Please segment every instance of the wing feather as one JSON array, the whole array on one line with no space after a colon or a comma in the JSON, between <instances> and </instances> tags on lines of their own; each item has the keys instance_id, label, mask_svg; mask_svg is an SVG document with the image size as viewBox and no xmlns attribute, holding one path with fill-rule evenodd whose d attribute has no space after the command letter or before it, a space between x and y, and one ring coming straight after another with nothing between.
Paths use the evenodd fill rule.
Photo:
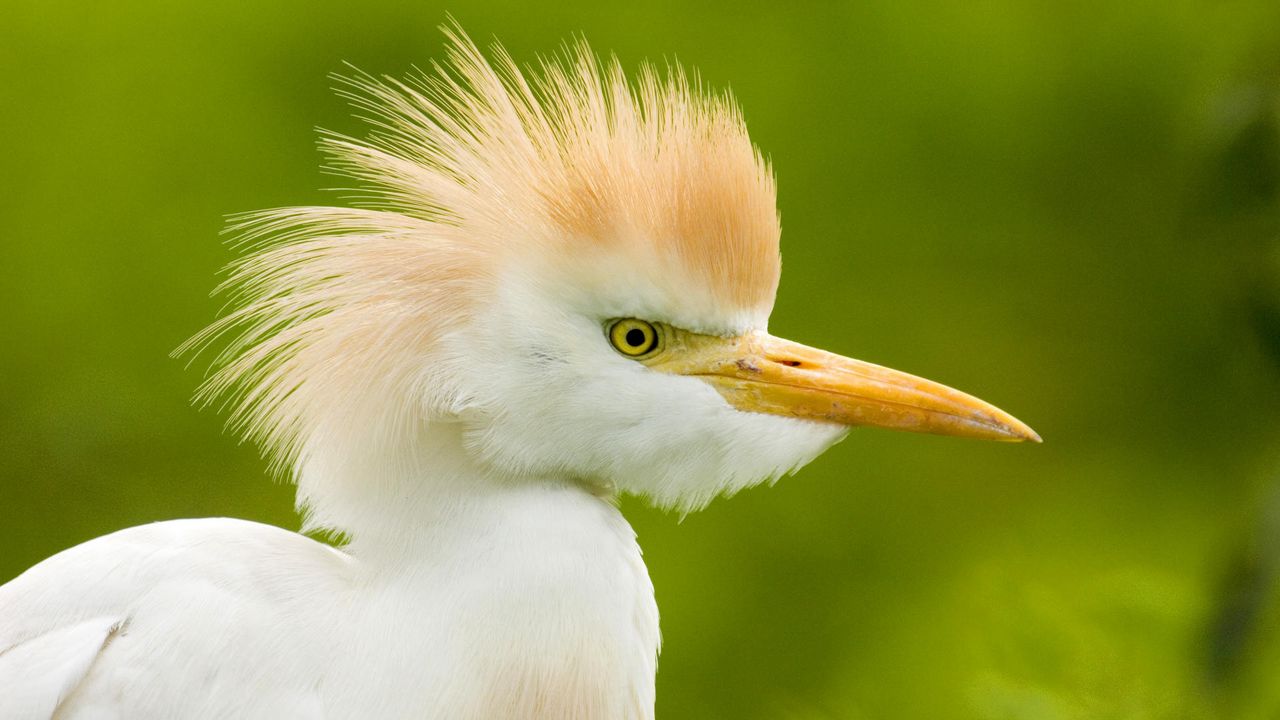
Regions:
<instances>
[{"instance_id":1,"label":"wing feather","mask_svg":"<svg viewBox=\"0 0 1280 720\"><path fill-rule=\"evenodd\" d=\"M5 649L0 655L0 699L0 717L31 720L51 718L61 705L75 690L84 679L95 660L127 620L120 616L102 616L53 630Z\"/></svg>"}]
</instances>

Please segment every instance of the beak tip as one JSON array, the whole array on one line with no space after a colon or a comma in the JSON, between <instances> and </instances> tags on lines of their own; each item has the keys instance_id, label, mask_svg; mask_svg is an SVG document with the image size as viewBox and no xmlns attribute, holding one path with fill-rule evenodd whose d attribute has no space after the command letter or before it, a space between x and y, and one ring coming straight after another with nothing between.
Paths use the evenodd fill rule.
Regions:
<instances>
[{"instance_id":1,"label":"beak tip","mask_svg":"<svg viewBox=\"0 0 1280 720\"><path fill-rule=\"evenodd\" d=\"M1042 438L1037 432L1025 424L1012 418L1009 418L1014 421L1007 425L1007 430L1009 434L1009 440L1015 442L1029 442L1035 444L1042 444Z\"/></svg>"}]
</instances>

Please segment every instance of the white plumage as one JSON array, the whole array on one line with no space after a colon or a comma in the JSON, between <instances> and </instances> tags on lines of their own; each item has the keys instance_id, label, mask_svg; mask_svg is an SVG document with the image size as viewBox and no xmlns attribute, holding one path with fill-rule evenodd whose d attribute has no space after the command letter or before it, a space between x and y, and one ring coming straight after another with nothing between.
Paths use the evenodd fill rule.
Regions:
<instances>
[{"instance_id":1,"label":"white plumage","mask_svg":"<svg viewBox=\"0 0 1280 720\"><path fill-rule=\"evenodd\" d=\"M729 99L706 95L676 68L665 77L646 69L633 90L614 61L601 66L583 45L526 77L499 48L491 65L460 32L451 31L450 62L406 83L357 77L347 91L376 127L368 139L327 138L335 163L369 186L368 203L356 208L294 208L249 215L241 225L254 252L235 266L230 286L238 309L193 341L195 347L227 337L203 396L231 398L234 426L260 442L296 483L307 528L345 537L340 549L273 527L230 519L180 520L125 530L64 551L0 588L0 718L512 718L629 720L652 717L659 634L653 591L632 531L611 500L622 491L685 510L797 469L859 424L1010 440L1039 439L1023 424L987 404L934 383L774 338L765 331L778 279L778 231L773 180Z\"/></svg>"}]
</instances>

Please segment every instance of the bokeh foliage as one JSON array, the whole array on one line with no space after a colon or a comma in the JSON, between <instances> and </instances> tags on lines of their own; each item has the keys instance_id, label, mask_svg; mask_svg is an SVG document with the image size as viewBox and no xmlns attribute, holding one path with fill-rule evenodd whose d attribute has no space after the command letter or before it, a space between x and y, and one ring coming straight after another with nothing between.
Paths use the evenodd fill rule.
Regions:
<instances>
[{"instance_id":1,"label":"bokeh foliage","mask_svg":"<svg viewBox=\"0 0 1280 720\"><path fill-rule=\"evenodd\" d=\"M218 238L224 214L266 206L335 202L313 147L313 126L358 131L326 77L348 61L369 72L398 74L438 56L447 12L480 40L496 35L524 62L578 32L633 67L642 59L679 58L717 86L731 85L780 178L786 272L771 329L780 334L945 381L995 402L1034 425L1047 442L1034 448L862 431L777 488L753 490L681 521L628 500L664 611L658 715L674 718L1266 718L1280 713L1280 8L1273 0L1083 2L876 0L852 3L482 2L80 3L4 0L0 25L0 295L5 317L0 363L0 581L65 546L129 525L180 516L236 515L295 527L289 487L267 482L257 452L221 432L219 415L187 406L200 373L167 353L218 313L214 273L233 256Z\"/></svg>"}]
</instances>

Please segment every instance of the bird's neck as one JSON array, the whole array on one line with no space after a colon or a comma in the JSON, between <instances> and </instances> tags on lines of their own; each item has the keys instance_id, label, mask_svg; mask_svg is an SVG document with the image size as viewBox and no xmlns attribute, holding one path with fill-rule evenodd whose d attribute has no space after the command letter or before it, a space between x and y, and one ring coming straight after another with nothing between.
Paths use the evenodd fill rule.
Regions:
<instances>
[{"instance_id":1,"label":"bird's neck","mask_svg":"<svg viewBox=\"0 0 1280 720\"><path fill-rule=\"evenodd\" d=\"M609 499L600 497L578 483L554 478L522 478L501 474L476 461L465 448L462 427L456 423L432 423L400 438L383 435L361 438L351 430L344 441L310 451L298 474L298 505L305 518L304 528L337 534L345 540L350 553L367 558L396 558L410 562L428 548L437 555L443 543L454 544L459 537L473 537L493 524L491 519L527 503L531 512L558 514L547 505L561 500L568 508L590 507L612 517L610 533L620 524L630 539L630 530Z\"/></svg>"},{"instance_id":2,"label":"bird's neck","mask_svg":"<svg viewBox=\"0 0 1280 720\"><path fill-rule=\"evenodd\" d=\"M403 680L407 686L427 688L436 696L464 697L483 705L450 707L449 717L511 717L511 708L543 708L527 718L651 720L658 639L657 614L652 587L631 528L610 501L573 482L494 476L468 457L458 425L430 427L413 447L397 448L382 443L312 454L299 479L299 496L309 509L310 524L343 532L363 596L354 606L372 614L363 621L412 648L432 647L438 663L415 665Z\"/></svg>"}]
</instances>

